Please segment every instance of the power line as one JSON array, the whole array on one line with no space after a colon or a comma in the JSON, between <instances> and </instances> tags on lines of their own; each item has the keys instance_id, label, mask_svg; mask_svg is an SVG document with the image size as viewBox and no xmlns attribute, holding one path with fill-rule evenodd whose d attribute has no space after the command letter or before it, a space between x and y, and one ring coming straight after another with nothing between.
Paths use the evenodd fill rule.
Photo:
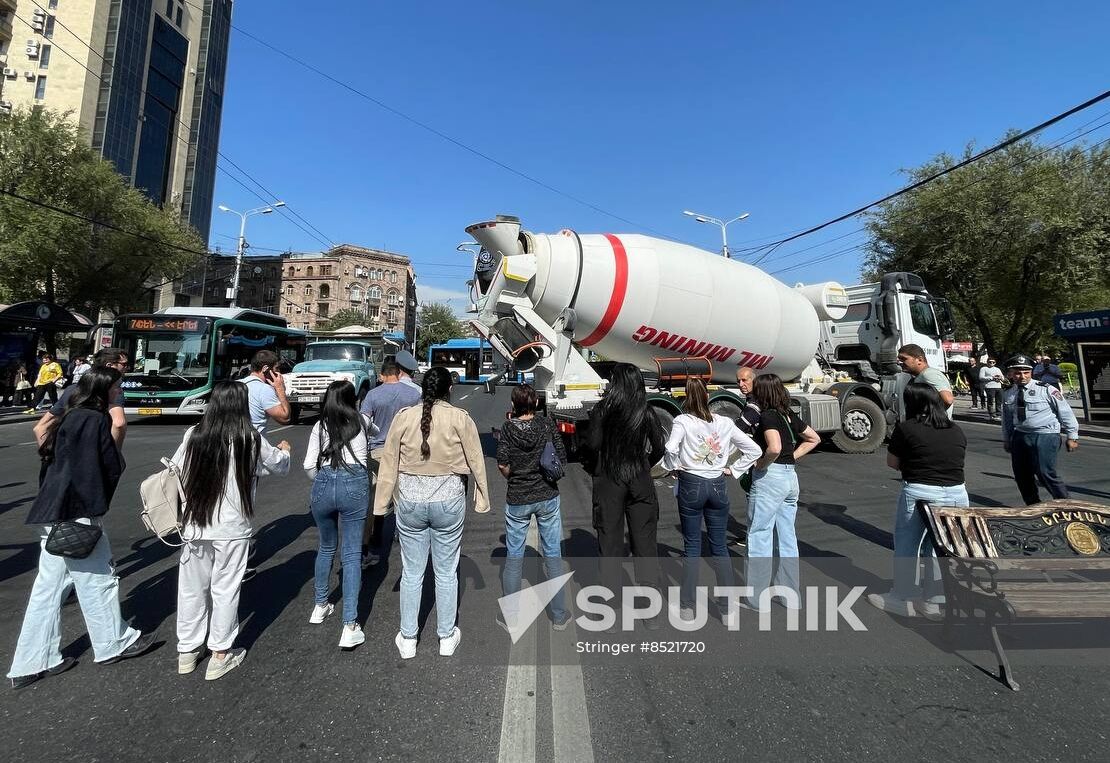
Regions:
<instances>
[{"instance_id":1,"label":"power line","mask_svg":"<svg viewBox=\"0 0 1110 763\"><path fill-rule=\"evenodd\" d=\"M267 204L271 204L279 198L229 157L217 150L217 156L233 166L253 183L271 196L268 200L244 184L224 168L217 168L257 198ZM283 214L286 219L307 235L329 246L334 246L334 242L294 210L287 204L276 208L279 212L286 210L301 220L319 235L314 234L292 219ZM98 74L51 38L50 44L52 48L56 48L95 77L103 84L112 84L105 81L103 74ZM109 63L103 55L65 25L54 15L55 23L77 40L101 60L104 65ZM165 129L176 139L192 149L193 145L188 138L179 135L168 125L145 113L144 118ZM190 137L193 132L192 127L176 117L175 122L184 127ZM120 65L123 70L136 75L141 74L127 65ZM32 27L26 20L17 14L12 14L27 26ZM36 0L31 1L43 11L48 11ZM135 90L150 95L145 89L135 87ZM113 62L110 66L115 67L117 63Z\"/></svg>"},{"instance_id":2,"label":"power line","mask_svg":"<svg viewBox=\"0 0 1110 763\"><path fill-rule=\"evenodd\" d=\"M769 247L769 251L750 264L756 264L766 257L770 252L785 243L813 233L835 224L856 216L872 208L911 192L948 174L999 151L1047 128L1110 97L1110 89L1088 100L1048 119L1035 126L1002 141L987 149L886 196L842 215L771 244L753 248L745 251L756 251Z\"/></svg>"}]
</instances>

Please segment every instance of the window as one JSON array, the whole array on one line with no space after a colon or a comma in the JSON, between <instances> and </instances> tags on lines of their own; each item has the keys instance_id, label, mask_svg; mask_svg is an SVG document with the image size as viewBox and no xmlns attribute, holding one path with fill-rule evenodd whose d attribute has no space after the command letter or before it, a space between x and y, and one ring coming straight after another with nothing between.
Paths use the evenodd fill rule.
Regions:
<instances>
[{"instance_id":1,"label":"window","mask_svg":"<svg viewBox=\"0 0 1110 763\"><path fill-rule=\"evenodd\" d=\"M351 287L350 292L350 298L352 302L358 302L362 300L362 291L360 286L356 284Z\"/></svg>"},{"instance_id":2,"label":"window","mask_svg":"<svg viewBox=\"0 0 1110 763\"><path fill-rule=\"evenodd\" d=\"M285 293L288 295L293 295L294 293L294 287L292 284L288 284L285 288Z\"/></svg>"},{"instance_id":3,"label":"window","mask_svg":"<svg viewBox=\"0 0 1110 763\"><path fill-rule=\"evenodd\" d=\"M310 284L304 286L304 295L311 297L313 294L313 286Z\"/></svg>"},{"instance_id":4,"label":"window","mask_svg":"<svg viewBox=\"0 0 1110 763\"><path fill-rule=\"evenodd\" d=\"M870 317L871 305L868 301L864 303L857 303L849 305L844 316L836 322L859 322L867 320Z\"/></svg>"},{"instance_id":5,"label":"window","mask_svg":"<svg viewBox=\"0 0 1110 763\"><path fill-rule=\"evenodd\" d=\"M165 13L167 17L172 18L174 10L174 0L167 0L166 5L166 9Z\"/></svg>"},{"instance_id":6,"label":"window","mask_svg":"<svg viewBox=\"0 0 1110 763\"><path fill-rule=\"evenodd\" d=\"M329 305L326 303L318 303L317 308L317 316L320 318L325 318L329 316Z\"/></svg>"},{"instance_id":7,"label":"window","mask_svg":"<svg viewBox=\"0 0 1110 763\"><path fill-rule=\"evenodd\" d=\"M369 314L374 321L378 321L380 314L380 308L376 307L372 307Z\"/></svg>"},{"instance_id":8,"label":"window","mask_svg":"<svg viewBox=\"0 0 1110 763\"><path fill-rule=\"evenodd\" d=\"M48 8L51 9L56 9L58 6L58 0L49 0L48 4Z\"/></svg>"},{"instance_id":9,"label":"window","mask_svg":"<svg viewBox=\"0 0 1110 763\"><path fill-rule=\"evenodd\" d=\"M39 55L39 70L48 70L52 46L49 45L43 45Z\"/></svg>"},{"instance_id":10,"label":"window","mask_svg":"<svg viewBox=\"0 0 1110 763\"><path fill-rule=\"evenodd\" d=\"M929 302L923 299L915 299L910 304L910 314L914 330L932 337L938 337L940 333L937 328L935 317Z\"/></svg>"},{"instance_id":11,"label":"window","mask_svg":"<svg viewBox=\"0 0 1110 763\"><path fill-rule=\"evenodd\" d=\"M51 15L47 17L43 34L47 39L51 39L53 36L55 28L55 17Z\"/></svg>"},{"instance_id":12,"label":"window","mask_svg":"<svg viewBox=\"0 0 1110 763\"><path fill-rule=\"evenodd\" d=\"M379 269L377 271L377 279L380 280L384 281L384 275L383 270Z\"/></svg>"},{"instance_id":13,"label":"window","mask_svg":"<svg viewBox=\"0 0 1110 763\"><path fill-rule=\"evenodd\" d=\"M306 268L306 276L311 277L314 275L314 269L311 265Z\"/></svg>"},{"instance_id":14,"label":"window","mask_svg":"<svg viewBox=\"0 0 1110 763\"><path fill-rule=\"evenodd\" d=\"M382 293L380 287L375 285L370 288L368 292L369 299L380 299Z\"/></svg>"},{"instance_id":15,"label":"window","mask_svg":"<svg viewBox=\"0 0 1110 763\"><path fill-rule=\"evenodd\" d=\"M327 284L322 284L319 289L319 295L320 299L330 299L330 286Z\"/></svg>"},{"instance_id":16,"label":"window","mask_svg":"<svg viewBox=\"0 0 1110 763\"><path fill-rule=\"evenodd\" d=\"M309 323L305 322L303 322L301 326L302 330L309 330Z\"/></svg>"},{"instance_id":17,"label":"window","mask_svg":"<svg viewBox=\"0 0 1110 763\"><path fill-rule=\"evenodd\" d=\"M390 279L391 283L392 283L396 284L398 280L397 273L398 272L394 271L390 274L391 278Z\"/></svg>"},{"instance_id":18,"label":"window","mask_svg":"<svg viewBox=\"0 0 1110 763\"><path fill-rule=\"evenodd\" d=\"M320 268L320 276L331 276L332 267L331 265L321 265Z\"/></svg>"},{"instance_id":19,"label":"window","mask_svg":"<svg viewBox=\"0 0 1110 763\"><path fill-rule=\"evenodd\" d=\"M177 27L182 29L183 19L183 8L178 6L176 13L176 17L175 22Z\"/></svg>"},{"instance_id":20,"label":"window","mask_svg":"<svg viewBox=\"0 0 1110 763\"><path fill-rule=\"evenodd\" d=\"M46 87L46 76L40 76L37 77L34 96L36 100L41 100L45 97Z\"/></svg>"},{"instance_id":21,"label":"window","mask_svg":"<svg viewBox=\"0 0 1110 763\"><path fill-rule=\"evenodd\" d=\"M295 268L292 266L290 266L287 271L287 276L290 277L294 277L295 275Z\"/></svg>"}]
</instances>

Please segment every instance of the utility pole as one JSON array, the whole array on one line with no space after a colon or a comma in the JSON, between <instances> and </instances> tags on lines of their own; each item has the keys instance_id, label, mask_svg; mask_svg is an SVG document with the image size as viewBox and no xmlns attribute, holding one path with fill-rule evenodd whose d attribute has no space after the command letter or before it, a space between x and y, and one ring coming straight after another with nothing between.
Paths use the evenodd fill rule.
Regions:
<instances>
[{"instance_id":1,"label":"utility pole","mask_svg":"<svg viewBox=\"0 0 1110 763\"><path fill-rule=\"evenodd\" d=\"M217 207L221 211L231 213L240 217L241 223L238 240L235 269L232 285L225 296L231 301L230 307L238 307L238 295L240 280L240 272L246 243L245 236L246 221L248 217L258 214L272 214L275 208L285 206L284 201L278 201L271 205L257 208L241 213L221 204Z\"/></svg>"}]
</instances>

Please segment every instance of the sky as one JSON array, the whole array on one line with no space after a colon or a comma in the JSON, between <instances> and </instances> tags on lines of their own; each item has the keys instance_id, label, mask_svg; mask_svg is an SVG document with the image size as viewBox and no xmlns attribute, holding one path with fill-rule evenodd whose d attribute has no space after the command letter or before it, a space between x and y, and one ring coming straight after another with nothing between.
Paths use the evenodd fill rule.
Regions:
<instances>
[{"instance_id":1,"label":"sky","mask_svg":"<svg viewBox=\"0 0 1110 763\"><path fill-rule=\"evenodd\" d=\"M905 185L901 170L922 164L940 152L959 153L971 142L982 149L1000 140L1008 129L1030 127L1110 88L1110 2L1074 2L1056 7L1034 2L711 2L613 1L396 3L336 1L326 4L238 0L232 24L366 94L366 99L233 30L219 150L326 235L325 239L400 252L414 260L420 301L446 301L462 312L470 259L456 251L467 225L501 214L519 215L526 230L659 234L719 252L720 229L681 215L685 209L726 219L748 211L751 216L728 227L730 248L742 250L834 218ZM858 221L848 221L779 248L759 265L785 282L858 281L864 238ZM326 245L277 214L251 218L246 235L257 255L271 250L320 251ZM252 183L221 159L215 202L242 210L262 203L229 176ZM1062 140L1109 120L1110 102L1103 102L1045 131L1043 141ZM232 252L239 218L214 210L210 244ZM1110 125L1087 136L1088 142L1110 138Z\"/></svg>"}]
</instances>

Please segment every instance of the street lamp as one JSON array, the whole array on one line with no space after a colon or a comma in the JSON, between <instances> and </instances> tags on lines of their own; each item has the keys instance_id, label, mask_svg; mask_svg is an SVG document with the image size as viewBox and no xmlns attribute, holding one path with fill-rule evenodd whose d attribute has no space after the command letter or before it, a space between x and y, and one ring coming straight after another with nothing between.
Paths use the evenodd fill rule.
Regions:
<instances>
[{"instance_id":1,"label":"street lamp","mask_svg":"<svg viewBox=\"0 0 1110 763\"><path fill-rule=\"evenodd\" d=\"M231 307L237 307L240 278L240 270L245 247L245 230L247 218L254 215L263 214L272 214L275 208L286 206L284 201L278 201L273 204L240 213L222 204L217 207L220 211L234 214L240 217L241 223L238 240L235 271L231 293L227 296L231 301Z\"/></svg>"},{"instance_id":2,"label":"street lamp","mask_svg":"<svg viewBox=\"0 0 1110 763\"><path fill-rule=\"evenodd\" d=\"M717 224L720 227L722 236L722 254L727 258L731 258L728 248L726 227L733 223L744 219L748 217L750 213L745 212L730 220L724 221L710 216L697 213L684 209L683 214L694 218L696 222Z\"/></svg>"}]
</instances>

